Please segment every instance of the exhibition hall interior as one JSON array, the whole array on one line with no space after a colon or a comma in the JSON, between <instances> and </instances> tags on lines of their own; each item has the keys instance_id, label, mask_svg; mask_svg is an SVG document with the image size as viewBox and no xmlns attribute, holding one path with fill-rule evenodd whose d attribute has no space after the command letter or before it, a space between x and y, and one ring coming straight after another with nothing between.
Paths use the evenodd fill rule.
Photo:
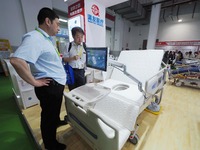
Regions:
<instances>
[{"instance_id":1,"label":"exhibition hall interior","mask_svg":"<svg viewBox=\"0 0 200 150\"><path fill-rule=\"evenodd\" d=\"M0 7L0 113L0 150L7 150L13 149L18 150L120 150L199 150L200 144L200 117L199 113L200 101L200 0L69 0L2 0ZM38 23L39 14L43 8L57 15L52 19L45 15L43 23ZM58 92L58 87L63 87L64 91ZM45 111L49 111L51 114L45 115ZM60 121L55 120L56 113Z\"/></svg>"}]
</instances>

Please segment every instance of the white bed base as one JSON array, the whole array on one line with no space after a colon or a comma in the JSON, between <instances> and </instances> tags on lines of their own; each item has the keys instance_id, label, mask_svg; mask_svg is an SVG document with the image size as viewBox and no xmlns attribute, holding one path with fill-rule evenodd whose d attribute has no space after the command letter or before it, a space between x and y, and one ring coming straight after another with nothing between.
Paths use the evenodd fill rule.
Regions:
<instances>
[{"instance_id":1,"label":"white bed base","mask_svg":"<svg viewBox=\"0 0 200 150\"><path fill-rule=\"evenodd\" d=\"M149 62L147 66L150 66L154 64L153 69L149 69L150 73L145 73L139 81L144 85L142 88L144 92L142 92L138 89L138 85L127 77L123 78L124 75L119 72L113 71L110 79L100 83L96 84L88 84L75 89L68 93L64 93L66 105L67 112L70 124L77 132L93 149L100 150L120 150L123 146L129 137L130 133L135 130L135 126L136 120L138 116L151 102L155 98L159 98L158 103L161 99L162 95L163 87L165 83L165 68L160 70L160 66L162 59L163 51L155 50L150 51L146 51L133 51L128 53L124 52L119 56L119 61L125 58L125 61L120 61L127 65L127 70L131 72L128 72L137 79L140 77L140 73L144 73L145 70L140 70L135 73L131 68L138 69L138 64L133 65L130 61L134 59L133 56L136 59L139 59L138 62L144 69L145 63L143 63L143 66L139 57L146 57L147 61ZM115 85L127 85L123 88L117 89ZM159 59L155 62L154 59ZM149 59L152 55L153 58ZM154 61L153 64L150 62ZM117 72L118 78L116 75Z\"/></svg>"}]
</instances>

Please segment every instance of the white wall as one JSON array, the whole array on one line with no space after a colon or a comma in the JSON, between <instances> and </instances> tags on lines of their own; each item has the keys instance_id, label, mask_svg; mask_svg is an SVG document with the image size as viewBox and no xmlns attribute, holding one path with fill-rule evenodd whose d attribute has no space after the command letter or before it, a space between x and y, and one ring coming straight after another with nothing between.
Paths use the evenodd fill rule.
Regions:
<instances>
[{"instance_id":1,"label":"white wall","mask_svg":"<svg viewBox=\"0 0 200 150\"><path fill-rule=\"evenodd\" d=\"M114 28L114 21L111 20L106 18L106 26L110 28Z\"/></svg>"},{"instance_id":2,"label":"white wall","mask_svg":"<svg viewBox=\"0 0 200 150\"><path fill-rule=\"evenodd\" d=\"M124 25L122 29L123 34L123 38L122 47L124 49L128 49L126 48L130 49L131 40L130 42L131 39L130 36L131 38L131 33L132 33L131 29L132 23L130 21L124 20Z\"/></svg>"},{"instance_id":3,"label":"white wall","mask_svg":"<svg viewBox=\"0 0 200 150\"><path fill-rule=\"evenodd\" d=\"M0 10L0 21L1 19L0 28L0 38L9 39L12 46L19 46L20 42L21 44L22 35L26 33L25 23L24 21L22 9L20 0L3 0L5 1L1 1Z\"/></svg>"},{"instance_id":4,"label":"white wall","mask_svg":"<svg viewBox=\"0 0 200 150\"><path fill-rule=\"evenodd\" d=\"M178 23L171 23L173 22L167 23L162 23L159 25L159 29L158 36L159 41L173 41L196 40L200 40L200 20L194 20L194 21Z\"/></svg>"},{"instance_id":5,"label":"white wall","mask_svg":"<svg viewBox=\"0 0 200 150\"><path fill-rule=\"evenodd\" d=\"M67 13L68 11L68 7L67 2L64 2L64 0L52 0L52 4L53 8L60 10ZM66 15L66 17L67 17L67 16Z\"/></svg>"},{"instance_id":6,"label":"white wall","mask_svg":"<svg viewBox=\"0 0 200 150\"><path fill-rule=\"evenodd\" d=\"M175 22L164 22L159 24L157 39L159 39L159 41L179 41L196 40L200 40L200 20L196 19L192 20L188 21L190 22L183 22L179 23L174 21ZM130 36L128 35L126 38L126 33L124 36L122 45L123 45L127 44L125 42L128 40L127 37L129 38L129 48L132 49L137 49L142 48L143 40L146 40L148 37L149 29L149 25L144 25L136 26L132 24ZM128 25L125 29L124 27L124 31L128 30Z\"/></svg>"},{"instance_id":7,"label":"white wall","mask_svg":"<svg viewBox=\"0 0 200 150\"><path fill-rule=\"evenodd\" d=\"M130 44L129 49L132 49L137 50L141 48L142 49L143 44L143 40L147 39L148 37L149 29L149 25L135 26L132 25L131 28L131 34L129 38L129 42Z\"/></svg>"},{"instance_id":8,"label":"white wall","mask_svg":"<svg viewBox=\"0 0 200 150\"><path fill-rule=\"evenodd\" d=\"M52 8L52 1L50 0L41 0L43 1L39 0L21 0L23 13L25 21L26 29L27 32L34 30L38 25L37 17L39 10L43 7L47 7Z\"/></svg>"},{"instance_id":9,"label":"white wall","mask_svg":"<svg viewBox=\"0 0 200 150\"><path fill-rule=\"evenodd\" d=\"M43 7L55 8L60 10L62 11L66 11L67 9L67 4L62 0L3 0L2 2L1 0L0 11L0 21L1 19L0 28L0 38L8 39L9 40L11 45L15 47L19 46L21 42L22 37L25 33L29 31L34 30L35 27L38 26L37 17L39 10Z\"/></svg>"},{"instance_id":10,"label":"white wall","mask_svg":"<svg viewBox=\"0 0 200 150\"><path fill-rule=\"evenodd\" d=\"M200 16L199 14L195 14L195 16L192 20L191 14L187 15L179 16L180 18L183 17L183 22L179 23L176 21L171 21L163 22L159 23L157 38L160 41L179 41L196 40L200 40ZM149 25L139 25L137 26L121 17L120 15L116 14L114 38L114 50L117 51L121 51L122 48L126 48L127 42L128 44L128 48L138 50L136 49L142 48L143 44L143 40L147 40L148 39L149 29ZM185 22L184 21L184 17L189 21ZM129 33L128 31L130 26L131 30Z\"/></svg>"},{"instance_id":11,"label":"white wall","mask_svg":"<svg viewBox=\"0 0 200 150\"><path fill-rule=\"evenodd\" d=\"M121 15L116 14L115 24L114 41L114 51L120 51L123 49L121 48L126 49L126 48L133 49L138 50L136 49L142 48L143 39L147 39L148 35L149 26L135 26L132 22L128 21L120 16ZM130 27L130 31L129 33L129 29Z\"/></svg>"}]
</instances>

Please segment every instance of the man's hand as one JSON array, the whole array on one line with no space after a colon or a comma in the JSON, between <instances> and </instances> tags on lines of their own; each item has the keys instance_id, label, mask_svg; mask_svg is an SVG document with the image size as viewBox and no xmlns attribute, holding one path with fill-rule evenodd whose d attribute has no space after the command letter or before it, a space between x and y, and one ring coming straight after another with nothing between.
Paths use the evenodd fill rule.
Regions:
<instances>
[{"instance_id":1,"label":"man's hand","mask_svg":"<svg viewBox=\"0 0 200 150\"><path fill-rule=\"evenodd\" d=\"M76 55L73 57L75 61L76 60L77 60L81 57L78 55Z\"/></svg>"},{"instance_id":2,"label":"man's hand","mask_svg":"<svg viewBox=\"0 0 200 150\"><path fill-rule=\"evenodd\" d=\"M18 74L19 74L20 77L28 83L35 87L48 86L49 86L49 84L52 79L48 78L45 78L35 79L31 73L27 63L25 60L18 58L13 57L9 59L11 60L10 61L13 66Z\"/></svg>"},{"instance_id":3,"label":"man's hand","mask_svg":"<svg viewBox=\"0 0 200 150\"><path fill-rule=\"evenodd\" d=\"M36 87L49 86L49 84L52 79L40 78L42 79L35 79L34 85L32 85Z\"/></svg>"}]
</instances>

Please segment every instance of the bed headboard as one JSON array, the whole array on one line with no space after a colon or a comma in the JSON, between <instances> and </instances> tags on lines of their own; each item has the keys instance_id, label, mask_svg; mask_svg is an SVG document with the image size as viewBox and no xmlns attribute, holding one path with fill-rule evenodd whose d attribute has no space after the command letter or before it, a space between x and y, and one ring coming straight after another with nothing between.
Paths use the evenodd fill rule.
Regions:
<instances>
[{"instance_id":1,"label":"bed headboard","mask_svg":"<svg viewBox=\"0 0 200 150\"><path fill-rule=\"evenodd\" d=\"M129 73L142 82L142 85L145 86L145 82L150 78L156 74L160 69L164 52L163 50L129 50L127 51L121 51L120 55L119 56L118 61L126 65L127 71ZM128 77L122 72L117 69L114 69L111 75L111 79L122 81L127 83L131 83L135 84L135 82Z\"/></svg>"}]
</instances>

